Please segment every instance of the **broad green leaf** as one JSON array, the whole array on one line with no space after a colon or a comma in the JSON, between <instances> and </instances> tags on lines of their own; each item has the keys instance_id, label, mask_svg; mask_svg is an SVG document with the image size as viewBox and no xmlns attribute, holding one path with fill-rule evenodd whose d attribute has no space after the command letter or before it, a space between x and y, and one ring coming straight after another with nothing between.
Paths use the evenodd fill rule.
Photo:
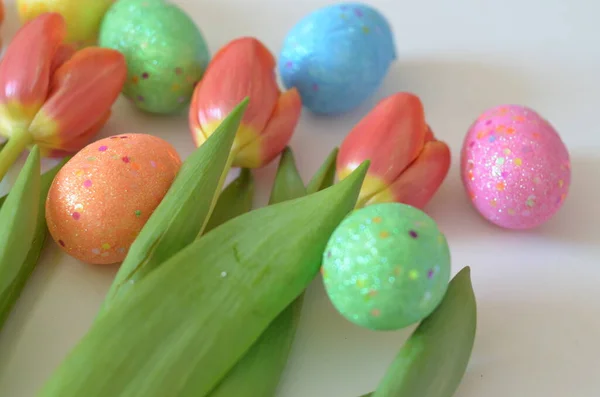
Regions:
<instances>
[{"instance_id":1,"label":"broad green leaf","mask_svg":"<svg viewBox=\"0 0 600 397\"><path fill-rule=\"evenodd\" d=\"M4 178L9 170L17 160L23 151L32 143L31 136L27 131L17 130L19 131L13 131L10 138L0 147L0 181Z\"/></svg>"},{"instance_id":2,"label":"broad green leaf","mask_svg":"<svg viewBox=\"0 0 600 397\"><path fill-rule=\"evenodd\" d=\"M310 181L307 186L307 190L308 194L314 193L330 186L334 184L336 172L336 162L339 149L335 147L321 166L317 171Z\"/></svg>"},{"instance_id":3,"label":"broad green leaf","mask_svg":"<svg viewBox=\"0 0 600 397\"><path fill-rule=\"evenodd\" d=\"M269 200L269 204L274 204L301 197L307 194L304 184L297 168L292 150L287 146L281 154L280 160Z\"/></svg>"},{"instance_id":4,"label":"broad green leaf","mask_svg":"<svg viewBox=\"0 0 600 397\"><path fill-rule=\"evenodd\" d=\"M199 397L209 393L259 337L274 319L301 294L318 273L323 252L330 235L346 215L353 210L368 167L366 162L346 179L330 188L312 195L255 210L231 220L192 243L148 275L122 300L99 316L95 323L56 371L40 393L39 397Z\"/></svg>"},{"instance_id":5,"label":"broad green leaf","mask_svg":"<svg viewBox=\"0 0 600 397\"><path fill-rule=\"evenodd\" d=\"M40 178L40 154L38 146L34 146L14 185L10 191L0 211L0 295L7 292L15 280L31 246L35 233L41 185Z\"/></svg>"},{"instance_id":6,"label":"broad green leaf","mask_svg":"<svg viewBox=\"0 0 600 397\"><path fill-rule=\"evenodd\" d=\"M477 314L476 301L471 282L469 267L465 267L452 280L444 298L436 310L421 323L402 348L372 397L402 397L409 396L450 397L454 395L464 375L471 355L476 333Z\"/></svg>"},{"instance_id":7,"label":"broad green leaf","mask_svg":"<svg viewBox=\"0 0 600 397\"><path fill-rule=\"evenodd\" d=\"M216 205L208 223L204 231L204 234L230 220L251 210L253 205L254 193L254 179L250 169L242 169L239 176L222 191L219 197Z\"/></svg>"},{"instance_id":8,"label":"broad green leaf","mask_svg":"<svg viewBox=\"0 0 600 397\"><path fill-rule=\"evenodd\" d=\"M55 176L62 167L68 161L68 157L56 166L42 175L41 180L41 193L38 200L38 213L37 217L34 237L26 257L22 263L15 278L12 283L5 291L0 294L0 328L3 326L11 311L14 305L18 299L25 285L36 266L38 261L47 236L47 228L45 216L45 207L47 195ZM0 207L4 201L5 196L0 199Z\"/></svg>"},{"instance_id":9,"label":"broad green leaf","mask_svg":"<svg viewBox=\"0 0 600 397\"><path fill-rule=\"evenodd\" d=\"M294 339L305 293L302 293L273 321L241 359L227 374L219 384L208 396L213 397L242 397L273 396L279 383L282 374L285 368ZM286 148L282 153L272 190L269 204L275 204L304 196L306 192L303 182L296 166L293 154L290 148Z\"/></svg>"},{"instance_id":10,"label":"broad green leaf","mask_svg":"<svg viewBox=\"0 0 600 397\"><path fill-rule=\"evenodd\" d=\"M214 133L186 159L168 192L151 216L132 245L109 290L101 311L105 311L121 296L131 290L133 286L171 257L196 239L206 225L214 207L230 165L230 152L238 128L248 103L246 98L226 117Z\"/></svg>"}]
</instances>

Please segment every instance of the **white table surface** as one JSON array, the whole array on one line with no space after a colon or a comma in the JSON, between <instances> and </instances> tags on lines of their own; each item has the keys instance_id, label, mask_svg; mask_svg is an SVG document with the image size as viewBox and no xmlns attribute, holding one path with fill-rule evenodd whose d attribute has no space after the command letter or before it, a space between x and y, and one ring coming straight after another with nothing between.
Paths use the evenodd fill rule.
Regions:
<instances>
[{"instance_id":1,"label":"white table surface","mask_svg":"<svg viewBox=\"0 0 600 397\"><path fill-rule=\"evenodd\" d=\"M447 235L451 247L454 273L467 264L471 267L478 302L479 328L471 363L456 397L596 397L600 395L600 339L600 208L598 175L600 171L600 94L599 5L591 0L378 0L370 0L392 21L399 57L378 95L353 114L336 119L316 119L306 111L291 143L306 181L332 148L342 140L346 132L381 98L396 91L414 91L424 102L428 120L437 135L451 145L454 163L446 182L427 209ZM572 155L573 182L568 200L555 218L537 231L511 232L492 227L475 213L462 190L457 164L462 139L471 122L486 108L504 103L519 103L533 107L550 120L561 133ZM69 350L88 329L115 272L115 268L84 265L62 254L52 241L45 249L41 262L0 337L0 397L31 397ZM411 330L389 333L374 333L349 324L332 309L319 279L311 285L293 353L277 397L355 397L374 388ZM288 29L305 14L332 1L318 0L177 0L196 19L213 52L232 39L246 34L259 37L277 54ZM193 150L185 116L160 118L142 115L120 98L115 114L101 135L134 132L152 133L173 142L184 157ZM14 0L9 0L2 34L7 41L17 28ZM262 190L257 202L263 204L274 173L274 165L256 174Z\"/></svg>"}]
</instances>

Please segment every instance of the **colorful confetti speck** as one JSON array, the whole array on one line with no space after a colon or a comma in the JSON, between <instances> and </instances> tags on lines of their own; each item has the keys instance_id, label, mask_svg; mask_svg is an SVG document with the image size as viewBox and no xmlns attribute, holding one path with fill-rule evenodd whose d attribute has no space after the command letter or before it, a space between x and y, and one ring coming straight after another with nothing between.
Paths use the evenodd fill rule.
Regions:
<instances>
[{"instance_id":1,"label":"colorful confetti speck","mask_svg":"<svg viewBox=\"0 0 600 397\"><path fill-rule=\"evenodd\" d=\"M412 280L416 280L419 276L419 275L418 271L417 271L413 269L413 270L410 271L408 277Z\"/></svg>"}]
</instances>

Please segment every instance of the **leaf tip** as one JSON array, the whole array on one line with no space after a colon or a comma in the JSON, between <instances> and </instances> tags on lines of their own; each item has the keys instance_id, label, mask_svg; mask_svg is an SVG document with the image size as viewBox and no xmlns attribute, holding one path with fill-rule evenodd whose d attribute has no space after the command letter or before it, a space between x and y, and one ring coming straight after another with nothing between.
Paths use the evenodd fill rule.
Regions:
<instances>
[{"instance_id":1,"label":"leaf tip","mask_svg":"<svg viewBox=\"0 0 600 397\"><path fill-rule=\"evenodd\" d=\"M469 278L470 279L471 274L471 270L470 266L465 266L464 268L460 270L457 274L457 278L460 274L461 277Z\"/></svg>"},{"instance_id":2,"label":"leaf tip","mask_svg":"<svg viewBox=\"0 0 600 397\"><path fill-rule=\"evenodd\" d=\"M341 181L338 185L347 186L349 190L356 193L356 199L357 199L364 180L367 174L368 169L370 164L370 160L366 160L359 165L353 172Z\"/></svg>"},{"instance_id":3,"label":"leaf tip","mask_svg":"<svg viewBox=\"0 0 600 397\"><path fill-rule=\"evenodd\" d=\"M284 162L286 160L294 160L294 157L292 149L288 146L287 145L281 153L281 158L280 162Z\"/></svg>"},{"instance_id":4,"label":"leaf tip","mask_svg":"<svg viewBox=\"0 0 600 397\"><path fill-rule=\"evenodd\" d=\"M246 96L236 107L234 111L240 111L244 112L249 104L250 100L250 96Z\"/></svg>"}]
</instances>

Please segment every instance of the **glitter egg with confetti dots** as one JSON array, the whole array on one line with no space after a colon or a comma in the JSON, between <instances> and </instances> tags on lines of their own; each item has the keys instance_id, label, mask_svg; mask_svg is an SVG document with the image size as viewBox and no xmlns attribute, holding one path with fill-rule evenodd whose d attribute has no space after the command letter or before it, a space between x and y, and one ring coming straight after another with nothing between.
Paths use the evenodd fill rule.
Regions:
<instances>
[{"instance_id":1,"label":"glitter egg with confetti dots","mask_svg":"<svg viewBox=\"0 0 600 397\"><path fill-rule=\"evenodd\" d=\"M175 149L167 142L157 137L144 134L125 134L100 140L87 146L68 161L59 172L52 183L46 203L46 219L51 236L64 251L77 259L90 264L111 264L123 261L131 244L169 189L181 166L181 160Z\"/></svg>"},{"instance_id":2,"label":"glitter egg with confetti dots","mask_svg":"<svg viewBox=\"0 0 600 397\"><path fill-rule=\"evenodd\" d=\"M418 322L428 316L440 303L447 289L451 270L449 249L446 239L432 219L419 209L400 203L373 204L355 211L342 221L330 238L323 257L322 275L326 291L334 307L348 320L360 326L374 330L397 330Z\"/></svg>"},{"instance_id":3,"label":"glitter egg with confetti dots","mask_svg":"<svg viewBox=\"0 0 600 397\"><path fill-rule=\"evenodd\" d=\"M120 51L126 58L128 69L128 80L123 89L124 95L132 100L138 108L144 111L157 114L171 114L180 112L188 106L196 83L201 80L209 60L209 52L203 36L191 18L177 6L165 0L120 0L113 5L106 14L101 26L99 40L100 45Z\"/></svg>"},{"instance_id":4,"label":"glitter egg with confetti dots","mask_svg":"<svg viewBox=\"0 0 600 397\"><path fill-rule=\"evenodd\" d=\"M534 110L520 105L502 105L487 110L473 123L464 140L461 156L461 174L464 187L477 211L487 220L501 227L511 229L529 229L537 227L550 220L563 204L567 196L571 179L571 171L569 153L561 138L552 125Z\"/></svg>"},{"instance_id":5,"label":"glitter egg with confetti dots","mask_svg":"<svg viewBox=\"0 0 600 397\"><path fill-rule=\"evenodd\" d=\"M312 113L328 115L345 113L357 107L375 93L382 83L392 62L396 59L396 54L393 36L390 26L385 17L377 10L367 5L356 3L330 5L317 10L298 22L289 32L285 39L278 63L278 68L284 84L288 88L297 87L303 103Z\"/></svg>"}]
</instances>

